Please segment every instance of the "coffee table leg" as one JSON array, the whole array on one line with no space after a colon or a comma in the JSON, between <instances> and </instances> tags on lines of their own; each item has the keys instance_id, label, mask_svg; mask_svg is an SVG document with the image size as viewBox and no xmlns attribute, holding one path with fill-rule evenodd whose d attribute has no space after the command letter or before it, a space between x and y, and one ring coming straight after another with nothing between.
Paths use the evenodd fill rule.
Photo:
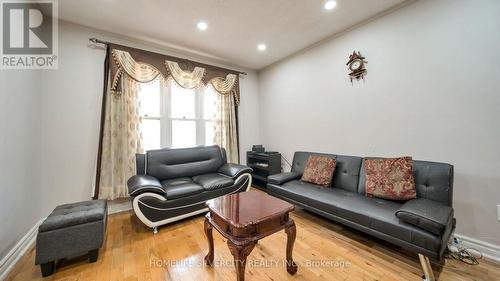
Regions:
<instances>
[{"instance_id":1,"label":"coffee table leg","mask_svg":"<svg viewBox=\"0 0 500 281\"><path fill-rule=\"evenodd\" d=\"M214 245L212 231L212 227L210 223L209 222L208 218L205 218L204 227L205 234L207 237L209 248L209 250L207 254L204 259L206 265L211 266L213 265L214 257Z\"/></svg>"},{"instance_id":2,"label":"coffee table leg","mask_svg":"<svg viewBox=\"0 0 500 281\"><path fill-rule=\"evenodd\" d=\"M295 224L293 220L290 221L292 221L291 225L286 228L285 231L287 235L286 257L286 261L287 271L290 275L294 275L297 271L297 266L293 260L292 256L293 248L296 236L296 228Z\"/></svg>"},{"instance_id":3,"label":"coffee table leg","mask_svg":"<svg viewBox=\"0 0 500 281\"><path fill-rule=\"evenodd\" d=\"M230 250L233 256L236 269L237 279L237 281L244 281L245 279L245 273L246 259L253 249L256 243L257 242L251 242L245 245L240 246L234 244L229 240L228 239L227 243Z\"/></svg>"}]
</instances>

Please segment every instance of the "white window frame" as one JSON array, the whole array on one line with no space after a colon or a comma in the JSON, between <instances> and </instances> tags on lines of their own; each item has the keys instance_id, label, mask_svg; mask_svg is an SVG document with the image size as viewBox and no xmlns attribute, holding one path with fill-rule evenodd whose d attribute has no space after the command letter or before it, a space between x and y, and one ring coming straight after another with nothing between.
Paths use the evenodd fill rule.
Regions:
<instances>
[{"instance_id":1,"label":"white window frame","mask_svg":"<svg viewBox=\"0 0 500 281\"><path fill-rule=\"evenodd\" d=\"M160 95L160 116L144 116L141 118L148 120L160 120L160 144L161 148L172 147L172 124L174 120L191 121L195 121L196 127L196 146L205 145L206 134L205 127L206 122L214 122L214 118L208 119L204 119L204 101L205 95L204 93L206 86L199 87L195 89L195 118L175 118L171 117L171 95L172 87L181 87L177 85L173 85L174 81L160 81L159 85Z\"/></svg>"}]
</instances>

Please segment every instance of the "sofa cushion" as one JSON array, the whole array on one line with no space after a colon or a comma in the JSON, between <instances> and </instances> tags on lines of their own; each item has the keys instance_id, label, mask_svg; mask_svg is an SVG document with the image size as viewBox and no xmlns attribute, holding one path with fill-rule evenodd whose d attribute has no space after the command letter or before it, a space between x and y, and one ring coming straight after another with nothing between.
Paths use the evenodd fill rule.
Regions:
<instances>
[{"instance_id":1,"label":"sofa cushion","mask_svg":"<svg viewBox=\"0 0 500 281\"><path fill-rule=\"evenodd\" d=\"M204 202L210 199L216 198L224 195L238 191L239 192L245 190L250 179L251 178L247 177L245 179L228 187L219 189L209 190L191 195L193 196L182 197L172 200L167 200L165 201L159 200L153 197L144 197L140 201L151 207L161 209L170 208L181 207L195 203L202 202L203 208L206 207ZM177 214L182 214L182 212L178 213L172 209L171 211ZM182 208L176 209L181 210Z\"/></svg>"},{"instance_id":2,"label":"sofa cushion","mask_svg":"<svg viewBox=\"0 0 500 281\"><path fill-rule=\"evenodd\" d=\"M412 169L412 161L411 157L401 157L399 158L371 158L365 159L365 186L366 195L381 198L393 200L407 200L416 198L416 189Z\"/></svg>"},{"instance_id":3,"label":"sofa cushion","mask_svg":"<svg viewBox=\"0 0 500 281\"><path fill-rule=\"evenodd\" d=\"M377 198L367 197L357 193L335 188L323 188L316 185L295 180L288 182L281 186L272 184L268 184L268 189L272 194L276 194L308 206L315 208L360 225L367 227L376 231L433 251L439 251L441 244L441 237L412 225L399 220L394 214L402 205L401 203Z\"/></svg>"},{"instance_id":4,"label":"sofa cushion","mask_svg":"<svg viewBox=\"0 0 500 281\"><path fill-rule=\"evenodd\" d=\"M204 191L203 187L193 182L191 178L186 177L184 178L179 178L162 181L161 183L165 190L167 200L170 200L193 195L200 193Z\"/></svg>"},{"instance_id":5,"label":"sofa cushion","mask_svg":"<svg viewBox=\"0 0 500 281\"><path fill-rule=\"evenodd\" d=\"M302 181L316 184L324 186L330 186L336 165L336 158L332 157L312 155L308 158L304 172L301 178Z\"/></svg>"},{"instance_id":6,"label":"sofa cushion","mask_svg":"<svg viewBox=\"0 0 500 281\"><path fill-rule=\"evenodd\" d=\"M198 184L202 186L204 190L213 190L228 187L234 184L234 180L230 177L219 174L213 173L209 173L211 174L206 174L193 177L193 181Z\"/></svg>"},{"instance_id":7,"label":"sofa cushion","mask_svg":"<svg viewBox=\"0 0 500 281\"><path fill-rule=\"evenodd\" d=\"M407 202L400 208L396 211L395 215L404 222L414 225L420 228L424 229L437 235L441 235L445 230L449 221L453 216L453 209L450 207L438 202L422 198L418 198Z\"/></svg>"},{"instance_id":8,"label":"sofa cushion","mask_svg":"<svg viewBox=\"0 0 500 281\"><path fill-rule=\"evenodd\" d=\"M67 227L103 220L107 213L107 204L106 200L95 200L93 201L87 201L68 204L58 206L54 210L39 227L39 232L44 232Z\"/></svg>"}]
</instances>

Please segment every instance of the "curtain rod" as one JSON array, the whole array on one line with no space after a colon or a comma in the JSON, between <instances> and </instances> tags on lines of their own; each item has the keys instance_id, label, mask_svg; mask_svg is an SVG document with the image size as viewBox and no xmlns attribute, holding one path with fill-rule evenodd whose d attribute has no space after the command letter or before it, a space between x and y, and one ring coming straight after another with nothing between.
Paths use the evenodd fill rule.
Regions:
<instances>
[{"instance_id":1,"label":"curtain rod","mask_svg":"<svg viewBox=\"0 0 500 281\"><path fill-rule=\"evenodd\" d=\"M193 63L206 65L212 67L217 68L228 71L237 73L240 75L247 75L247 73L230 69L220 67L216 66L212 66L194 61L188 59L182 58L178 58L188 62L192 62ZM106 41L101 40L94 37L93 38L89 38L89 41L95 44L102 44L106 45L110 44L114 44L114 43ZM120 44L116 44L114 45L118 45Z\"/></svg>"}]
</instances>

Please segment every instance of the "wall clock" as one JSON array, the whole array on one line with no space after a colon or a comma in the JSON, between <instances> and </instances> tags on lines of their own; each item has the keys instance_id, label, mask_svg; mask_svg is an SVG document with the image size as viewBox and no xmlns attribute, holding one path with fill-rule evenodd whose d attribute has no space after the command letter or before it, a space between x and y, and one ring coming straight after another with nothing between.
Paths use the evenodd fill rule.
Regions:
<instances>
[{"instance_id":1,"label":"wall clock","mask_svg":"<svg viewBox=\"0 0 500 281\"><path fill-rule=\"evenodd\" d=\"M349 59L347 63L348 68L351 72L349 74L350 80L352 84L353 79L360 80L358 79L363 79L363 81L365 76L367 72L367 71L364 64L368 63L365 59L360 53L360 52L353 51L353 52L349 57Z\"/></svg>"}]
</instances>

